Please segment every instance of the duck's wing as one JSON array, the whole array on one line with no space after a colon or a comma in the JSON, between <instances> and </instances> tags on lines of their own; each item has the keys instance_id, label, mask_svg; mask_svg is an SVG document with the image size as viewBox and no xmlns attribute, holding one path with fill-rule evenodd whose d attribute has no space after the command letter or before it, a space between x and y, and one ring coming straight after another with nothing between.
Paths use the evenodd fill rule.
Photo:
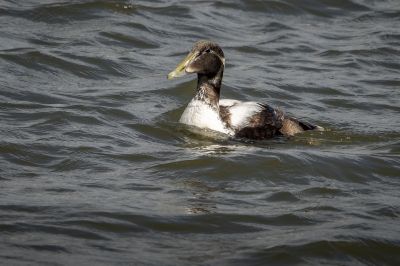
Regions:
<instances>
[{"instance_id":1,"label":"duck's wing","mask_svg":"<svg viewBox=\"0 0 400 266\"><path fill-rule=\"evenodd\" d=\"M280 130L283 126L284 116L283 112L268 105L255 102L243 102L235 100L225 99L219 101L220 109L220 114L221 118L227 126L235 131L235 136L240 138L261 139L270 138L276 135L281 135Z\"/></svg>"}]
</instances>

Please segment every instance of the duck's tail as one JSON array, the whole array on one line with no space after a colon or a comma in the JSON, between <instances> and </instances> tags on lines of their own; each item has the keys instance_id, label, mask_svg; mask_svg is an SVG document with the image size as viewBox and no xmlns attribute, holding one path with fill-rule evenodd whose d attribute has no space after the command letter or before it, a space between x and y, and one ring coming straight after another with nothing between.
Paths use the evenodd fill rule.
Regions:
<instances>
[{"instance_id":1,"label":"duck's tail","mask_svg":"<svg viewBox=\"0 0 400 266\"><path fill-rule=\"evenodd\" d=\"M300 126L301 126L304 131L311 130L320 131L324 131L324 128L320 126L311 124L311 123L306 122L302 121L298 121L296 118L296 120Z\"/></svg>"},{"instance_id":2,"label":"duck's tail","mask_svg":"<svg viewBox=\"0 0 400 266\"><path fill-rule=\"evenodd\" d=\"M292 136L298 133L305 131L311 130L320 131L324 131L324 128L320 126L311 124L307 122L297 120L296 118L290 117L285 117L283 121L282 127L280 130L281 134L288 136Z\"/></svg>"}]
</instances>

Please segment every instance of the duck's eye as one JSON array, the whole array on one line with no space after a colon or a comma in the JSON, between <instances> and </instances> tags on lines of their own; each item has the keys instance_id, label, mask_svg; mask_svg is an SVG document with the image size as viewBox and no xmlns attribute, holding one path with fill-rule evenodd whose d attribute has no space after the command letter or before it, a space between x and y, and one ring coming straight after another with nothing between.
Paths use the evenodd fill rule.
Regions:
<instances>
[{"instance_id":1,"label":"duck's eye","mask_svg":"<svg viewBox=\"0 0 400 266\"><path fill-rule=\"evenodd\" d=\"M205 50L205 53L210 53L211 51L212 50L209 49Z\"/></svg>"}]
</instances>

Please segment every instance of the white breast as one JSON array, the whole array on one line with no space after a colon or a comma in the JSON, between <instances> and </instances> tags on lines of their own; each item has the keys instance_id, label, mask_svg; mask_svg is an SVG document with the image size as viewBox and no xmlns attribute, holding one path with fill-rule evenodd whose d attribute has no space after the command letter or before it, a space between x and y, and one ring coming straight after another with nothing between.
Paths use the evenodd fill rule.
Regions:
<instances>
[{"instance_id":1,"label":"white breast","mask_svg":"<svg viewBox=\"0 0 400 266\"><path fill-rule=\"evenodd\" d=\"M231 135L235 134L231 129L226 128L220 117L219 113L215 110L209 105L202 101L194 99L188 104L179 121L181 123L194 126L201 128L209 129Z\"/></svg>"}]
</instances>

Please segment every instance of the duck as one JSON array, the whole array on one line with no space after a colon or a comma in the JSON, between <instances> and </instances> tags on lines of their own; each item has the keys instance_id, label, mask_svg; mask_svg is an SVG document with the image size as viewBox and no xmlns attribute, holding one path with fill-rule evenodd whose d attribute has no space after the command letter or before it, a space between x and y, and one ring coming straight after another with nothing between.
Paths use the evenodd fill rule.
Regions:
<instances>
[{"instance_id":1,"label":"duck","mask_svg":"<svg viewBox=\"0 0 400 266\"><path fill-rule=\"evenodd\" d=\"M255 101L243 101L231 99L220 99L220 95L223 75L225 67L225 59L224 54L221 48L217 43L207 40L200 40L195 43L189 53L166 78L170 79L177 78L190 73L197 74L197 84L194 96L188 104L181 116L179 120L180 123L187 125L219 132L234 138L258 140L268 139L279 136L285 136L290 137L301 132L312 130L316 130L323 131L322 127L298 120L294 117L287 115L279 108L274 108L268 104Z\"/></svg>"}]
</instances>

